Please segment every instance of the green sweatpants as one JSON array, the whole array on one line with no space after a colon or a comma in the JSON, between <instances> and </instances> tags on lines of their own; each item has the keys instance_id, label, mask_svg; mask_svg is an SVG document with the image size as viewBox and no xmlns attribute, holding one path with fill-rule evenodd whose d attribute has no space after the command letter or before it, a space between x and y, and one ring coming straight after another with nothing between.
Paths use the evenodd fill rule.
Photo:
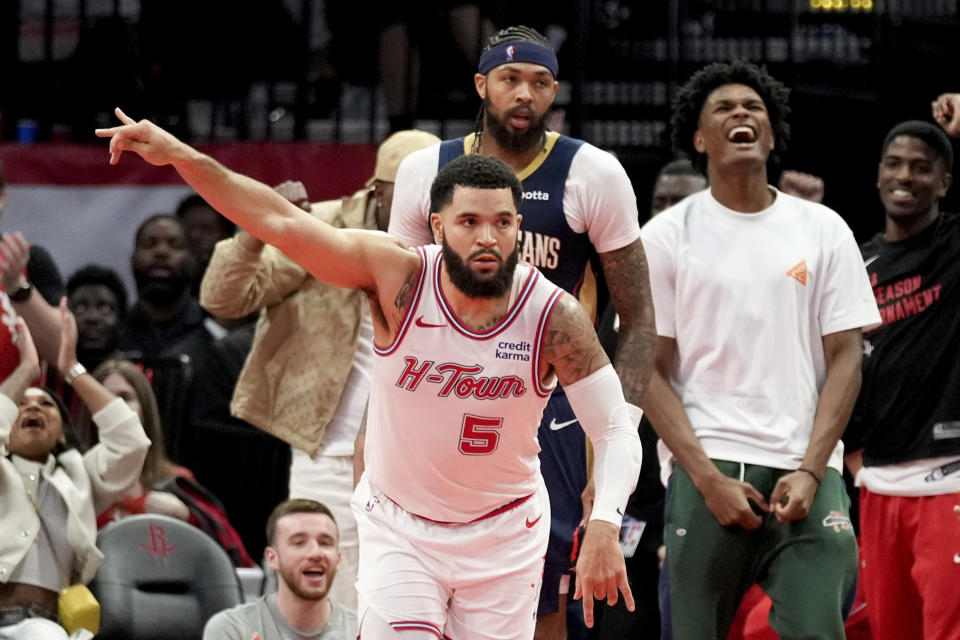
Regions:
<instances>
[{"instance_id":1,"label":"green sweatpants","mask_svg":"<svg viewBox=\"0 0 960 640\"><path fill-rule=\"evenodd\" d=\"M686 472L679 465L674 468L668 493L664 535L667 552L667 568L660 588L665 630L664 637L679 640L725 639L743 595L752 584L758 583L773 600L769 623L782 639L845 639L841 606L857 576L858 549L849 517L849 502L840 473L828 468L806 519L780 525L773 514L765 515L762 527L749 532L738 525L720 526ZM713 460L721 472L728 476L745 479L768 499L778 479L790 471L747 464Z\"/></svg>"}]
</instances>

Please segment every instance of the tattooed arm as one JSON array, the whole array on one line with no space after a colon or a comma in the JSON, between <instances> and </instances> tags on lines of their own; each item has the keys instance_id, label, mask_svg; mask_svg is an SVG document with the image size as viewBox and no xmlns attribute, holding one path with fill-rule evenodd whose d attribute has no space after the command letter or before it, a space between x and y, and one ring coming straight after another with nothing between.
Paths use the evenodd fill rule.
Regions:
<instances>
[{"instance_id":1,"label":"tattooed arm","mask_svg":"<svg viewBox=\"0 0 960 640\"><path fill-rule=\"evenodd\" d=\"M640 471L641 451L637 427L638 418L625 401L621 385L602 348L587 314L571 296L563 293L550 319L544 339L543 359L563 386L571 406L593 445L596 457L594 472L596 496L577 566L577 598L582 598L586 624L593 626L593 598L606 599L611 605L616 603L619 588L630 611L635 607L627 581L624 562L618 541L619 529L625 507Z\"/></svg>"},{"instance_id":2,"label":"tattooed arm","mask_svg":"<svg viewBox=\"0 0 960 640\"><path fill-rule=\"evenodd\" d=\"M637 239L629 245L616 250L600 254L600 260L615 308L620 318L619 338L614 365L620 377L627 402L642 407L642 401L647 389L653 365L656 336L653 305L646 258L641 240Z\"/></svg>"}]
</instances>

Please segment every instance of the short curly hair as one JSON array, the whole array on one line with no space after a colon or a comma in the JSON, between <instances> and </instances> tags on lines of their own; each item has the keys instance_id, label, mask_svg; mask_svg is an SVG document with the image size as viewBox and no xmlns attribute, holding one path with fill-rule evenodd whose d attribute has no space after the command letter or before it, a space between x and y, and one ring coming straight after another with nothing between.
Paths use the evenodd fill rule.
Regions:
<instances>
[{"instance_id":1,"label":"short curly hair","mask_svg":"<svg viewBox=\"0 0 960 640\"><path fill-rule=\"evenodd\" d=\"M693 144L694 134L698 128L701 110L709 95L716 89L724 85L739 84L748 86L756 91L763 101L768 113L776 143L767 161L778 165L787 149L790 136L790 127L787 121L790 111L788 104L789 89L769 74L766 69L744 60L735 60L730 62L717 62L709 64L698 71L677 91L673 101L673 114L671 118L673 147L676 151L689 157L697 169L705 172L707 160L705 155L697 151Z\"/></svg>"},{"instance_id":2,"label":"short curly hair","mask_svg":"<svg viewBox=\"0 0 960 640\"><path fill-rule=\"evenodd\" d=\"M913 137L923 142L933 150L941 160L947 172L952 172L954 159L952 145L950 140L941 128L925 121L909 120L897 124L887 133L882 144L881 155L881 160L890 145L896 137L902 136Z\"/></svg>"},{"instance_id":3,"label":"short curly hair","mask_svg":"<svg viewBox=\"0 0 960 640\"><path fill-rule=\"evenodd\" d=\"M68 300L75 291L82 286L91 285L102 285L111 290L117 300L118 306L117 313L122 322L127 312L128 296L124 285L118 274L111 268L95 264L88 264L74 272L68 279L66 289Z\"/></svg>"},{"instance_id":4,"label":"short curly hair","mask_svg":"<svg viewBox=\"0 0 960 640\"><path fill-rule=\"evenodd\" d=\"M508 165L495 157L476 154L471 154L458 157L443 167L438 173L431 186L430 195L432 212L438 213L453 201L453 194L456 186L484 189L510 188L515 207L519 208L522 195L522 186Z\"/></svg>"}]
</instances>

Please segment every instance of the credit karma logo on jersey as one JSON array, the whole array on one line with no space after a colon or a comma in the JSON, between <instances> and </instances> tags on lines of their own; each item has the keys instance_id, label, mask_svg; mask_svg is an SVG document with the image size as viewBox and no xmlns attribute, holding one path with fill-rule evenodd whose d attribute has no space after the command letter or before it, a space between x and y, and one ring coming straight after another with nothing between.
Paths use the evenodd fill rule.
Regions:
<instances>
[{"instance_id":1,"label":"credit karma logo on jersey","mask_svg":"<svg viewBox=\"0 0 960 640\"><path fill-rule=\"evenodd\" d=\"M514 342L500 341L495 352L495 357L498 359L519 361L530 362L531 343L527 342L512 343Z\"/></svg>"},{"instance_id":2,"label":"credit karma logo on jersey","mask_svg":"<svg viewBox=\"0 0 960 640\"><path fill-rule=\"evenodd\" d=\"M398 388L414 391L423 383L437 386L437 397L447 397L453 394L460 398L493 399L523 396L527 391L522 379L514 375L502 376L480 376L484 369L481 365L464 365L453 363L446 363L435 365L434 361L419 361L416 357L406 356L404 360L405 366L395 384Z\"/></svg>"}]
</instances>

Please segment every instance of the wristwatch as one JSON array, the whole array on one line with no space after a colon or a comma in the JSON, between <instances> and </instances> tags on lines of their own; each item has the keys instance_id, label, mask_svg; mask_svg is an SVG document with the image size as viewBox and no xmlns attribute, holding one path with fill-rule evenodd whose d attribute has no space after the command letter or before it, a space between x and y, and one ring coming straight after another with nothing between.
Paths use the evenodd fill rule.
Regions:
<instances>
[{"instance_id":1,"label":"wristwatch","mask_svg":"<svg viewBox=\"0 0 960 640\"><path fill-rule=\"evenodd\" d=\"M87 370L80 362L76 362L68 371L64 373L64 378L67 383L72 385L75 379L81 375L87 373Z\"/></svg>"},{"instance_id":2,"label":"wristwatch","mask_svg":"<svg viewBox=\"0 0 960 640\"><path fill-rule=\"evenodd\" d=\"M17 303L27 302L33 290L33 286L28 280L15 291L7 295L12 302Z\"/></svg>"}]
</instances>

